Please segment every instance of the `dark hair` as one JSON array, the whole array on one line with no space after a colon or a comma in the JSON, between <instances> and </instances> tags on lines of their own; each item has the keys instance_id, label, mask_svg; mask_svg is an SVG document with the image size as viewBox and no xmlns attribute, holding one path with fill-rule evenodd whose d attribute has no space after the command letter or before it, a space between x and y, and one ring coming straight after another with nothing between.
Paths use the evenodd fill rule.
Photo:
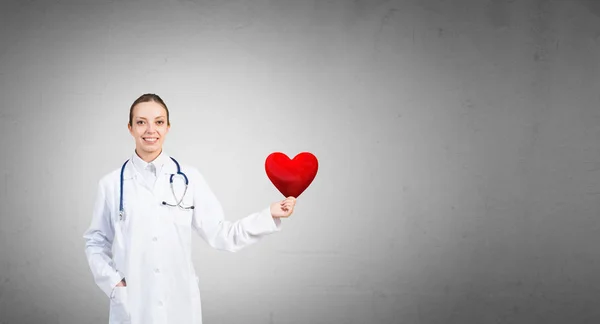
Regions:
<instances>
[{"instance_id":1,"label":"dark hair","mask_svg":"<svg viewBox=\"0 0 600 324\"><path fill-rule=\"evenodd\" d=\"M167 125L170 126L169 111L165 103L164 102L158 95L150 93L146 93L148 94L144 94L135 100L133 104L131 105L129 115L129 125L132 126L133 112L134 107L138 104L140 103L147 102L154 102L158 103L163 106L166 111L167 119Z\"/></svg>"}]
</instances>

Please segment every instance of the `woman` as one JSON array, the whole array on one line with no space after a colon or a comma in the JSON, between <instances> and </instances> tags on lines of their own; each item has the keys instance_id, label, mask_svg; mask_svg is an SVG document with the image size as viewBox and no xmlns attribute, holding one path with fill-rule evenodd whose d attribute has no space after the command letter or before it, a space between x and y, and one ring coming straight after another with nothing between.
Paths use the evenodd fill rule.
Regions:
<instances>
[{"instance_id":1,"label":"woman","mask_svg":"<svg viewBox=\"0 0 600 324\"><path fill-rule=\"evenodd\" d=\"M289 197L282 201L274 202L260 211L233 222L224 219L222 207L199 171L193 167L180 163L166 154L161 147L170 128L169 111L162 99L154 94L144 94L133 103L130 109L128 128L135 141L135 152L121 167L103 177L99 182L97 195L90 227L84 234L86 244L85 251L95 282L110 299L109 323L153 324L157 323L182 324L202 324L202 316L198 283L191 257L191 235L193 230L213 248L234 252L256 242L266 235L279 231L281 227L281 218L288 217L292 214L296 201L294 197ZM188 181L187 192L184 185L186 176Z\"/></svg>"}]
</instances>

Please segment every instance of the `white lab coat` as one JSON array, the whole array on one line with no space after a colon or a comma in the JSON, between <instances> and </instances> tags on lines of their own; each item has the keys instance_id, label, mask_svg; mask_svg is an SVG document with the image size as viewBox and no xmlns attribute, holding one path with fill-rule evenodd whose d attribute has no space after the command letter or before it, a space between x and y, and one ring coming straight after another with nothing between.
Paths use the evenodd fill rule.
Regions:
<instances>
[{"instance_id":1,"label":"white lab coat","mask_svg":"<svg viewBox=\"0 0 600 324\"><path fill-rule=\"evenodd\" d=\"M202 324L202 314L198 279L191 259L191 235L194 231L213 248L234 252L258 241L264 236L281 230L281 221L271 216L269 207L233 222L224 219L222 207L199 171L193 167L180 163L181 169L189 178L189 187L183 202L184 206L194 205L196 209L188 210L162 205L163 200L175 204L169 183L169 175L177 172L175 163L163 152L154 162L158 165L156 183L152 189L146 185L141 173L130 160L124 171L124 196L123 200L125 213L123 220L119 220L120 167L102 178L99 183L91 224L84 234L86 254L95 282L110 300L109 324ZM183 187L181 179L176 179L175 184L179 199ZM126 287L115 287L122 278L126 279ZM134 152L132 159L139 158Z\"/></svg>"}]
</instances>

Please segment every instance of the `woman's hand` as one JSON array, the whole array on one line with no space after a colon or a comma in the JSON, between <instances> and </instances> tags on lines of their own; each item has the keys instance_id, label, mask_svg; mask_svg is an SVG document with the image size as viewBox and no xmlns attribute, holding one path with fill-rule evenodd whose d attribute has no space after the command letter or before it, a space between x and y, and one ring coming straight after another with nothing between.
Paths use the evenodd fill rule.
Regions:
<instances>
[{"instance_id":1,"label":"woman's hand","mask_svg":"<svg viewBox=\"0 0 600 324\"><path fill-rule=\"evenodd\" d=\"M296 203L296 198L291 196L284 199L284 200L272 203L270 207L270 210L272 217L278 218L289 217L293 212L294 207Z\"/></svg>"}]
</instances>

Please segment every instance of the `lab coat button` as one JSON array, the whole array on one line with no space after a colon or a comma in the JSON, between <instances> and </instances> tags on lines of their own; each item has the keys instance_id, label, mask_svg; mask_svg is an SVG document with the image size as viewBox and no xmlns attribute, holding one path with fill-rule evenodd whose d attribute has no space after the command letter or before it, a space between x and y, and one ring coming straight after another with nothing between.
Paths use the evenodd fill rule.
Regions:
<instances>
[{"instance_id":1,"label":"lab coat button","mask_svg":"<svg viewBox=\"0 0 600 324\"><path fill-rule=\"evenodd\" d=\"M157 237L153 237L153 241L156 242L158 240Z\"/></svg>"}]
</instances>

